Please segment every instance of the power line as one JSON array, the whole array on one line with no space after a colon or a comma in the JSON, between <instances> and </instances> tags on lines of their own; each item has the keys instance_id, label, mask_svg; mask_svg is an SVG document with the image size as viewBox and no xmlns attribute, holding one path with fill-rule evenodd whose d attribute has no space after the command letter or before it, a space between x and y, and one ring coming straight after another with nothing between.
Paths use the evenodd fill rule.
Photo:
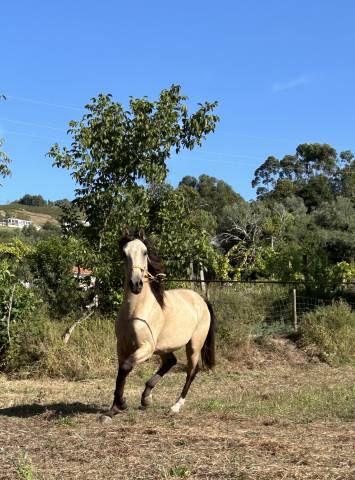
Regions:
<instances>
[{"instance_id":1,"label":"power line","mask_svg":"<svg viewBox=\"0 0 355 480\"><path fill-rule=\"evenodd\" d=\"M73 106L60 104L48 102L47 101L32 99L30 98L7 95L7 99L12 99L16 101L31 103L36 104L53 107L68 109L73 110L81 111L84 109L79 107Z\"/></svg>"},{"instance_id":2,"label":"power line","mask_svg":"<svg viewBox=\"0 0 355 480\"><path fill-rule=\"evenodd\" d=\"M238 158L242 157L246 158L255 159L255 155L242 154L238 154L234 155L235 154L230 154L223 152L217 152L206 150L204 150L204 153L207 154L222 156L228 157L231 158L233 157Z\"/></svg>"},{"instance_id":3,"label":"power line","mask_svg":"<svg viewBox=\"0 0 355 480\"><path fill-rule=\"evenodd\" d=\"M67 131L63 129L62 128L56 127L49 125L44 124L40 124L24 121L15 119L15 120L4 118L0 117L0 120L5 122L30 126L41 128L45 128L58 131L65 132Z\"/></svg>"},{"instance_id":4,"label":"power line","mask_svg":"<svg viewBox=\"0 0 355 480\"><path fill-rule=\"evenodd\" d=\"M35 99L26 97L10 95L5 95L8 99L42 105L59 108L61 108L79 111L83 112L83 107L54 103L43 100ZM292 142L297 143L301 140L297 139L274 137L268 137L249 134L217 129L217 133L221 133L223 134L254 139L270 141L271 142ZM338 146L338 148L348 148Z\"/></svg>"},{"instance_id":5,"label":"power line","mask_svg":"<svg viewBox=\"0 0 355 480\"><path fill-rule=\"evenodd\" d=\"M260 136L247 134L222 130L219 130L219 132L224 134L231 135L248 138L261 140L265 140L275 142L293 142L297 143L300 141L295 139L280 138L276 138Z\"/></svg>"},{"instance_id":6,"label":"power line","mask_svg":"<svg viewBox=\"0 0 355 480\"><path fill-rule=\"evenodd\" d=\"M271 142L291 142L296 144L303 143L320 143L318 142L303 141L299 139L280 138L259 136L241 133L222 130L215 130L220 133L229 135L234 136L249 138L253 139L270 141ZM345 149L346 150L350 148L348 146L344 146L336 145L336 149L339 150Z\"/></svg>"},{"instance_id":7,"label":"power line","mask_svg":"<svg viewBox=\"0 0 355 480\"><path fill-rule=\"evenodd\" d=\"M290 142L299 143L300 140L285 138L279 138L261 136L229 131L217 129L217 133L259 140L265 140L271 142ZM83 108L67 105L59 104L31 98L9 95L7 95L7 98L19 101L42 105L79 111L83 112ZM66 132L66 130L48 125L44 124L38 124L19 120L15 120L0 118L0 120L41 128L46 128L62 132ZM231 158L240 158L242 157L254 159L255 157L250 155L240 154L239 155L227 154L224 152L219 152L205 151L204 154L209 154L223 156ZM349 147L336 146L338 150ZM243 165L249 165L254 166L257 164L248 164L244 162ZM17 132L16 134L25 135L24 133ZM235 162L220 162L223 163L229 163L233 164Z\"/></svg>"},{"instance_id":8,"label":"power line","mask_svg":"<svg viewBox=\"0 0 355 480\"><path fill-rule=\"evenodd\" d=\"M53 137L49 137L41 135L32 134L25 132L20 132L8 130L6 129L7 130L3 130L3 132L9 135L17 135L30 137L34 138L45 139L49 139L52 141L60 141L64 142L67 140L55 138Z\"/></svg>"},{"instance_id":9,"label":"power line","mask_svg":"<svg viewBox=\"0 0 355 480\"><path fill-rule=\"evenodd\" d=\"M198 160L202 160L210 163L227 164L236 166L240 165L249 166L255 167L259 165L259 163L248 163L244 161L238 161L240 162L217 159L211 159L200 156L199 156ZM178 155L170 158L172 160L176 160L174 159L181 160L187 160L191 161L191 158L186 156L182 156Z\"/></svg>"}]
</instances>

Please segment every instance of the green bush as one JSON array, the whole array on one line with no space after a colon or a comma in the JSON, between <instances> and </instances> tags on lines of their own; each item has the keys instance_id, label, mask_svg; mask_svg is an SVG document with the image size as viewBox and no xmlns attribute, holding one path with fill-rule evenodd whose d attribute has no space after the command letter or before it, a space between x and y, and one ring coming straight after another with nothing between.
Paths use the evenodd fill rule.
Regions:
<instances>
[{"instance_id":1,"label":"green bush","mask_svg":"<svg viewBox=\"0 0 355 480\"><path fill-rule=\"evenodd\" d=\"M42 358L43 354L42 348L42 344L46 342L50 328L50 321L45 308L41 308L25 319L11 323L11 339L3 353L2 362L2 368L7 372L13 373L21 371L23 372L32 373L34 368Z\"/></svg>"},{"instance_id":2,"label":"green bush","mask_svg":"<svg viewBox=\"0 0 355 480\"><path fill-rule=\"evenodd\" d=\"M311 353L318 356L321 360L325 361L331 365L350 364L355 364L355 314L349 305L343 302L336 302L331 305L317 308L317 309L304 315L300 327L301 344Z\"/></svg>"},{"instance_id":3,"label":"green bush","mask_svg":"<svg viewBox=\"0 0 355 480\"><path fill-rule=\"evenodd\" d=\"M31 272L34 278L33 282L42 299L48 304L52 315L60 316L69 314L78 310L88 303L88 294L85 290L78 287L77 279L74 278L72 270L73 266L78 265L88 267L80 262L81 252L84 248L80 242L73 238L63 238L55 236L38 242L35 250L31 256L30 263Z\"/></svg>"},{"instance_id":4,"label":"green bush","mask_svg":"<svg viewBox=\"0 0 355 480\"><path fill-rule=\"evenodd\" d=\"M8 347L9 342L16 339L16 329L25 322L26 323L28 318L31 317L34 312L38 310L41 300L35 291L27 288L18 281L15 274L11 269L14 269L15 260L0 260L0 355L2 356Z\"/></svg>"}]
</instances>

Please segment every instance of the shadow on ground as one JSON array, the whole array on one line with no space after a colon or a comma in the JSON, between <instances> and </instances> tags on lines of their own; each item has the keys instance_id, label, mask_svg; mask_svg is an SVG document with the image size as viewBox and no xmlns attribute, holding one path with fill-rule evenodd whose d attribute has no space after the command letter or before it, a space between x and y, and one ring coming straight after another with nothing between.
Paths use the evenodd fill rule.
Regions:
<instances>
[{"instance_id":1,"label":"shadow on ground","mask_svg":"<svg viewBox=\"0 0 355 480\"><path fill-rule=\"evenodd\" d=\"M0 416L16 417L25 418L41 415L49 418L58 416L65 417L86 413L89 414L93 414L102 413L102 409L94 405L88 405L78 402L73 403L56 403L43 405L38 403L17 405L12 407L0 409Z\"/></svg>"}]
</instances>

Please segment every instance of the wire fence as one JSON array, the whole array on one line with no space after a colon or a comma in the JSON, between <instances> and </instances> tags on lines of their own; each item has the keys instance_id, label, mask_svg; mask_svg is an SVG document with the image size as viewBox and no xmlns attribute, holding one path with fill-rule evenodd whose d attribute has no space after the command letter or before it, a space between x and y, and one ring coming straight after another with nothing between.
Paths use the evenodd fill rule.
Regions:
<instances>
[{"instance_id":1,"label":"wire fence","mask_svg":"<svg viewBox=\"0 0 355 480\"><path fill-rule=\"evenodd\" d=\"M322 290L319 284L314 289L305 287L303 282L257 281L215 281L207 282L200 280L183 279L185 280L167 280L167 288L184 287L195 289L208 298L211 302L219 318L229 322L261 324L265 329L269 325L276 324L283 325L285 330L297 331L303 315L319 307L329 305L338 300L346 301L353 310L355 310L355 293L354 282L343 284L341 290L337 289L332 292L329 288Z\"/></svg>"}]
</instances>

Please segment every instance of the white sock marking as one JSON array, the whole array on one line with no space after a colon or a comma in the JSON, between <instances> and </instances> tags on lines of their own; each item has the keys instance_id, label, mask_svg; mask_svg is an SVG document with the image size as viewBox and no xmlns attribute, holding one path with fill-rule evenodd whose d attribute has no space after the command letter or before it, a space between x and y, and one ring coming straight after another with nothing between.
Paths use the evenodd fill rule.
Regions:
<instances>
[{"instance_id":1,"label":"white sock marking","mask_svg":"<svg viewBox=\"0 0 355 480\"><path fill-rule=\"evenodd\" d=\"M185 401L181 396L176 403L171 407L171 411L174 413L178 413L179 412L181 407L184 405Z\"/></svg>"}]
</instances>

